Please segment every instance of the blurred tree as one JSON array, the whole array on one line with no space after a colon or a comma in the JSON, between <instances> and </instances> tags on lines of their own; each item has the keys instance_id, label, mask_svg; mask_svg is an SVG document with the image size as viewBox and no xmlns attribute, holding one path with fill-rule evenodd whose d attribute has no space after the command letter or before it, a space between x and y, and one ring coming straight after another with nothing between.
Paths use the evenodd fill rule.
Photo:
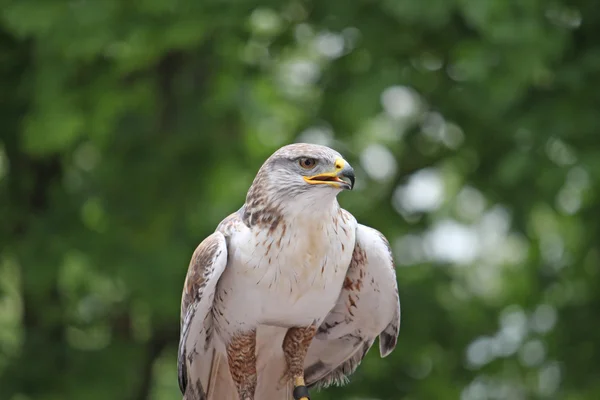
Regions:
<instances>
[{"instance_id":1,"label":"blurred tree","mask_svg":"<svg viewBox=\"0 0 600 400\"><path fill-rule=\"evenodd\" d=\"M333 1L121 1L1 0L0 34L0 399L179 399L175 364L181 287L191 252L225 215L238 208L260 163L279 146L297 140L329 144L345 154L358 168L358 190L339 199L358 218L392 238L404 311L398 351L383 361L372 351L347 387L317 393L316 399L594 399L600 395L600 348L598 308L600 304L598 199L600 102L600 46L596 37L600 11L592 0L560 1Z\"/></svg>"}]
</instances>

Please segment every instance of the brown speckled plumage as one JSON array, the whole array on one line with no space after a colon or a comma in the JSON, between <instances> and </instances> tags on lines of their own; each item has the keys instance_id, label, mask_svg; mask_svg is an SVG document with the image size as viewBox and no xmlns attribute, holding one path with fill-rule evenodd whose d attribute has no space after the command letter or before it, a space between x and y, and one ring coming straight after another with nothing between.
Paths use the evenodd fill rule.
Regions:
<instances>
[{"instance_id":1,"label":"brown speckled plumage","mask_svg":"<svg viewBox=\"0 0 600 400\"><path fill-rule=\"evenodd\" d=\"M367 256L366 253L360 244L356 244L354 250L349 270L358 269L358 277L353 279L347 275L344 281L343 289L345 289L351 292L350 296L354 295L353 291L354 292L360 292L362 285L362 280L364 276L364 266L367 260Z\"/></svg>"},{"instance_id":2,"label":"brown speckled plumage","mask_svg":"<svg viewBox=\"0 0 600 400\"><path fill-rule=\"evenodd\" d=\"M227 346L227 357L232 378L236 385L241 400L253 400L257 382L256 359L256 331L253 330L248 332L236 334Z\"/></svg>"},{"instance_id":3,"label":"brown speckled plumage","mask_svg":"<svg viewBox=\"0 0 600 400\"><path fill-rule=\"evenodd\" d=\"M284 379L302 377L304 372L304 362L307 352L312 340L316 334L317 328L314 324L307 327L290 328L287 332L283 342L282 346L288 369L284 375Z\"/></svg>"},{"instance_id":4,"label":"brown speckled plumage","mask_svg":"<svg viewBox=\"0 0 600 400\"><path fill-rule=\"evenodd\" d=\"M193 254L190 263L189 271L184 282L184 288L181 305L181 309L182 323L189 305L193 302L196 301L201 297L206 281L207 275L211 270L202 266L210 265L210 263L217 255L219 243L217 239L211 235L198 245Z\"/></svg>"}]
</instances>

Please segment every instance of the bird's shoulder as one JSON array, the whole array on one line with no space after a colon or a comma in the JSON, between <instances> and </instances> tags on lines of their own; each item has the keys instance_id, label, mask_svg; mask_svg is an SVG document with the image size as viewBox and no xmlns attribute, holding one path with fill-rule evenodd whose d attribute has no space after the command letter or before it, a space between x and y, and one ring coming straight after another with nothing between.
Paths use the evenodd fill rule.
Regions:
<instances>
[{"instance_id":1,"label":"bird's shoulder","mask_svg":"<svg viewBox=\"0 0 600 400\"><path fill-rule=\"evenodd\" d=\"M395 265L392 251L390 243L384 234L376 229L363 224L357 223L357 243L356 247L359 247L367 256L367 253L375 253L385 261L381 263L385 268L395 272Z\"/></svg>"},{"instance_id":2,"label":"bird's shoulder","mask_svg":"<svg viewBox=\"0 0 600 400\"><path fill-rule=\"evenodd\" d=\"M224 234L217 230L200 242L200 243L195 249L191 257L185 279L183 287L181 306L181 312L182 322L191 304L199 301L204 294L207 283L214 278L218 278L224 269L227 261L227 246Z\"/></svg>"},{"instance_id":3,"label":"bird's shoulder","mask_svg":"<svg viewBox=\"0 0 600 400\"><path fill-rule=\"evenodd\" d=\"M222 220L217 227L216 230L224 235L227 240L233 235L244 230L248 229L248 227L244 221L243 216L244 210L244 206L238 210L232 213Z\"/></svg>"},{"instance_id":4,"label":"bird's shoulder","mask_svg":"<svg viewBox=\"0 0 600 400\"><path fill-rule=\"evenodd\" d=\"M350 212L345 209L341 207L339 207L338 215L343 221L356 227L357 227L358 223L355 217Z\"/></svg>"},{"instance_id":5,"label":"bird's shoulder","mask_svg":"<svg viewBox=\"0 0 600 400\"><path fill-rule=\"evenodd\" d=\"M356 218L348 211L341 207L339 207L337 212L333 220L335 225L345 227L344 231L347 229L351 230L353 234L351 236L355 241L356 236L356 232L359 224Z\"/></svg>"}]
</instances>

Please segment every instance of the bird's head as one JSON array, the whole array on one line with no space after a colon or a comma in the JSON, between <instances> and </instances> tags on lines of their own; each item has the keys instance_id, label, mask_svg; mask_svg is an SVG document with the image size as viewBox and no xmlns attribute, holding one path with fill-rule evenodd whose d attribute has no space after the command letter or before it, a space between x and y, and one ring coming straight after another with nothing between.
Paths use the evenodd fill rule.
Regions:
<instances>
[{"instance_id":1,"label":"bird's head","mask_svg":"<svg viewBox=\"0 0 600 400\"><path fill-rule=\"evenodd\" d=\"M311 144L297 143L282 147L266 160L260 169L248 193L247 204L262 202L283 206L292 204L298 206L313 204L317 206L325 206L328 199L333 200L340 191L353 189L355 179L354 171L350 164L336 151L326 146Z\"/></svg>"},{"instance_id":2,"label":"bird's head","mask_svg":"<svg viewBox=\"0 0 600 400\"><path fill-rule=\"evenodd\" d=\"M259 173L264 173L268 176L268 180L280 190L284 191L288 188L297 194L304 193L314 193L315 191L330 190L340 191L345 189L349 190L353 189L355 178L353 168L339 153L329 147L311 144L298 143L282 147L273 154L264 164Z\"/></svg>"}]
</instances>

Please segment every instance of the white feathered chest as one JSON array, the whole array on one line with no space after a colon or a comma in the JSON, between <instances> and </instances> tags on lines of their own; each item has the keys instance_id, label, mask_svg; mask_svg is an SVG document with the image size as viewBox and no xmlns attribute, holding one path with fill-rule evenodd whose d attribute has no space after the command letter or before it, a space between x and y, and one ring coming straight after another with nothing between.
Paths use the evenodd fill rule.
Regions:
<instances>
[{"instance_id":1,"label":"white feathered chest","mask_svg":"<svg viewBox=\"0 0 600 400\"><path fill-rule=\"evenodd\" d=\"M283 221L274 229L255 229L243 228L231 236L229 266L224 274L220 287L227 291L227 287L245 288L241 294L228 295L223 308L229 310L242 309L244 316L236 315L231 318L245 321L246 317L259 319L263 324L283 326L296 326L322 320L334 305L338 297L350 263L355 242L356 220L350 215L337 208L334 212L321 213L305 218L296 218L293 222Z\"/></svg>"}]
</instances>

